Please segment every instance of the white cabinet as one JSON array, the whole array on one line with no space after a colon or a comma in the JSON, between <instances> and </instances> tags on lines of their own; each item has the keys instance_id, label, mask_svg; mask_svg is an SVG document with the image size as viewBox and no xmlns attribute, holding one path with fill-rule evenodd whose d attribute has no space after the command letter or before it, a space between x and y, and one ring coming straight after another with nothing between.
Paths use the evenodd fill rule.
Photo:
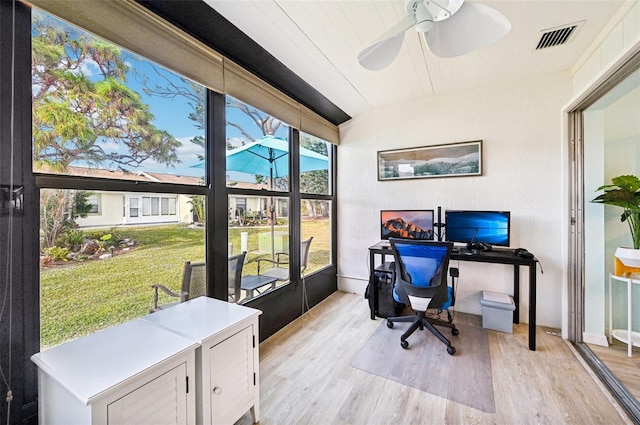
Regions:
<instances>
[{"instance_id":1,"label":"white cabinet","mask_svg":"<svg viewBox=\"0 0 640 425\"><path fill-rule=\"evenodd\" d=\"M191 424L195 422L195 352L197 345L193 340L141 320L134 320L33 355L32 360L38 366L39 404L39 421L41 425L52 424L135 424L138 417L144 423Z\"/></svg>"},{"instance_id":2,"label":"white cabinet","mask_svg":"<svg viewBox=\"0 0 640 425\"><path fill-rule=\"evenodd\" d=\"M191 339L201 344L196 351L197 400L196 405L197 424L233 424L250 409L255 423L259 422L259 387L258 318L262 311L206 297L200 297L149 315L141 319L160 327Z\"/></svg>"}]
</instances>

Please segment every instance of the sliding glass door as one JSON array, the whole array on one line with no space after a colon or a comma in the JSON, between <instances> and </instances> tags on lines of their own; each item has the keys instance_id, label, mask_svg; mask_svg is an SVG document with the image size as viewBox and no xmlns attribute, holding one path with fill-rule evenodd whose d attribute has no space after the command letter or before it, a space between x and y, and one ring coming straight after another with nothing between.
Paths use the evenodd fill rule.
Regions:
<instances>
[{"instance_id":1,"label":"sliding glass door","mask_svg":"<svg viewBox=\"0 0 640 425\"><path fill-rule=\"evenodd\" d=\"M573 338L578 342L578 346L597 372L631 412L639 412L640 382L637 378L640 361L640 348L634 347L629 357L627 341L611 329L626 329L630 318L633 331L640 332L640 308L628 312L629 295L634 306L640 305L640 285L631 285L629 293L627 283L608 278L614 271L614 255L617 247L633 246L627 222L621 222L623 208L590 202L601 193L597 190L601 185L610 184L613 177L624 175L640 176L640 53L617 73L579 108L571 113L574 147L573 187L575 192L573 209L575 220L572 259L573 263L570 296L573 300Z\"/></svg>"}]
</instances>

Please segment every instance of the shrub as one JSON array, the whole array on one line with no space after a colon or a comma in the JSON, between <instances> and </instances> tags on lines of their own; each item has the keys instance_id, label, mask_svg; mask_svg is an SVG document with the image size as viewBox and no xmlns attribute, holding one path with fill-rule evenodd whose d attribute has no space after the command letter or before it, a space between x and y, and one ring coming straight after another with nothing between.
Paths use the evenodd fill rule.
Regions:
<instances>
[{"instance_id":1,"label":"shrub","mask_svg":"<svg viewBox=\"0 0 640 425\"><path fill-rule=\"evenodd\" d=\"M82 231L76 230L68 230L60 235L56 241L56 245L62 247L68 248L73 251L77 251L84 242L84 235Z\"/></svg>"},{"instance_id":2,"label":"shrub","mask_svg":"<svg viewBox=\"0 0 640 425\"><path fill-rule=\"evenodd\" d=\"M51 246L53 247L48 248L45 250L46 254L54 260L62 260L67 261L68 257L71 253L71 252L68 248L56 246Z\"/></svg>"}]
</instances>

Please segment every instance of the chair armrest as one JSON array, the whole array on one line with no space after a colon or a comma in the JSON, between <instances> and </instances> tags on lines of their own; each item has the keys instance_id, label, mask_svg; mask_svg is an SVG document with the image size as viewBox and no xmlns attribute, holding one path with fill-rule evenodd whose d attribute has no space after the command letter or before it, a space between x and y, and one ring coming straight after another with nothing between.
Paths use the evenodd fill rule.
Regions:
<instances>
[{"instance_id":1,"label":"chair armrest","mask_svg":"<svg viewBox=\"0 0 640 425\"><path fill-rule=\"evenodd\" d=\"M161 290L164 292L168 295L174 297L181 297L181 295L172 291L163 285L159 284L154 284L150 286L153 288L154 288L156 293L157 293L159 288Z\"/></svg>"},{"instance_id":2,"label":"chair armrest","mask_svg":"<svg viewBox=\"0 0 640 425\"><path fill-rule=\"evenodd\" d=\"M278 264L277 263L277 262L270 259L257 259L258 264L257 267L257 274L260 275L261 263L263 262L267 262L272 264L272 268L273 267Z\"/></svg>"},{"instance_id":3,"label":"chair armrest","mask_svg":"<svg viewBox=\"0 0 640 425\"><path fill-rule=\"evenodd\" d=\"M277 265L284 264L288 264L289 262L288 258L289 254L289 253L284 252L280 252L275 254L276 256L276 263ZM281 260L281 256L283 256L288 257L284 259L286 260Z\"/></svg>"},{"instance_id":4,"label":"chair armrest","mask_svg":"<svg viewBox=\"0 0 640 425\"><path fill-rule=\"evenodd\" d=\"M180 299L181 295L174 292L169 289L163 285L159 284L152 284L151 287L155 289L154 298L154 309L157 310L158 308L158 289L162 290L164 292L168 295L172 297L176 297Z\"/></svg>"}]
</instances>

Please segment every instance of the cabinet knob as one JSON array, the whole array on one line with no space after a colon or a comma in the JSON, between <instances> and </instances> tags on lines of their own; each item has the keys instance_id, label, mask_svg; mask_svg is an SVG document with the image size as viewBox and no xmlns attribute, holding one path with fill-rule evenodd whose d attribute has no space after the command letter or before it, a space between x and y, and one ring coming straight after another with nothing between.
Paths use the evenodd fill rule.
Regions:
<instances>
[{"instance_id":1,"label":"cabinet knob","mask_svg":"<svg viewBox=\"0 0 640 425\"><path fill-rule=\"evenodd\" d=\"M216 387L213 389L213 393L217 395L220 395L222 392L222 388L218 387Z\"/></svg>"}]
</instances>

